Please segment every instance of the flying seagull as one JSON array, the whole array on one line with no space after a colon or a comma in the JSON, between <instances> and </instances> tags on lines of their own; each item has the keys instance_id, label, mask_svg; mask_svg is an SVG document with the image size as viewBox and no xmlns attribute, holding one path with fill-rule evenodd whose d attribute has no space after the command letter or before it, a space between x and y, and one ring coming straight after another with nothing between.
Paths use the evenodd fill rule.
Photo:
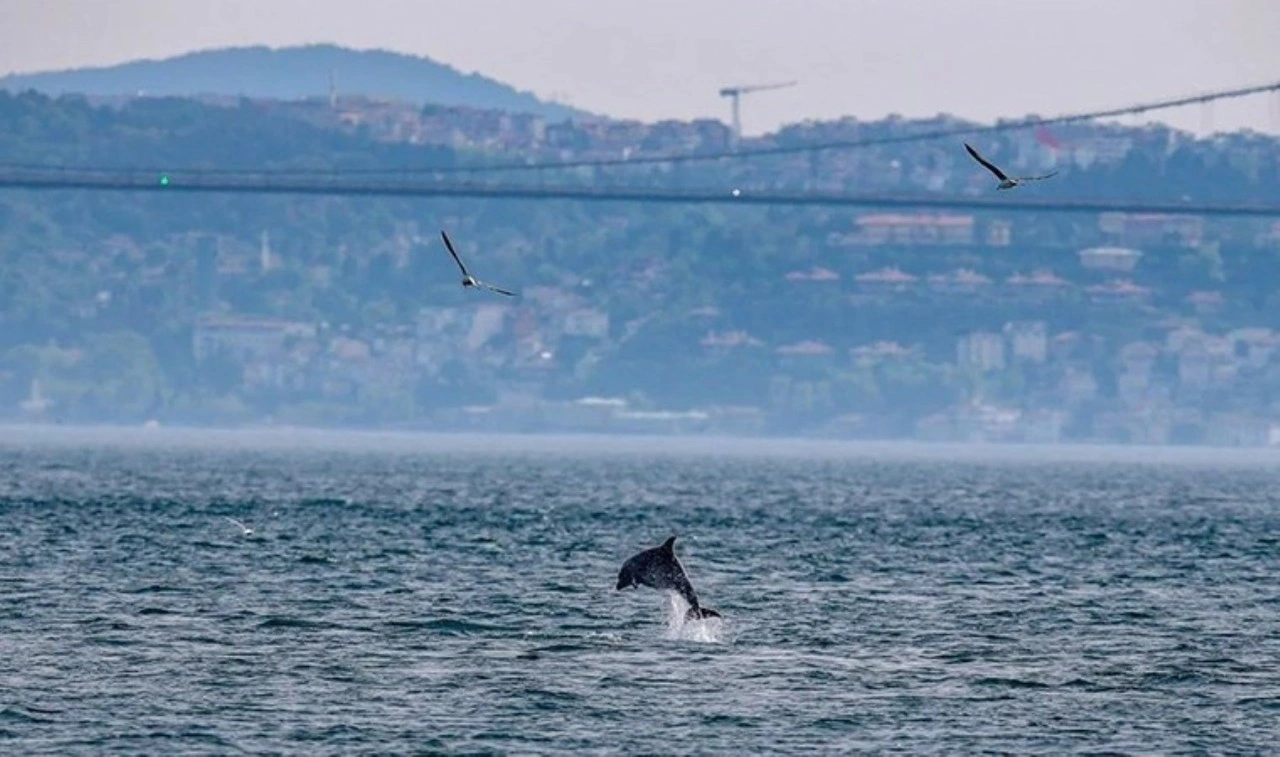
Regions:
<instances>
[{"instance_id":1,"label":"flying seagull","mask_svg":"<svg viewBox=\"0 0 1280 757\"><path fill-rule=\"evenodd\" d=\"M447 249L459 267L463 275L461 282L464 288L479 287L507 296L515 296L513 292L488 284L477 279L470 274L456 252L447 233L442 230L441 235Z\"/></svg>"},{"instance_id":2,"label":"flying seagull","mask_svg":"<svg viewBox=\"0 0 1280 757\"><path fill-rule=\"evenodd\" d=\"M1001 183L996 187L999 191L1013 188L1024 182L1042 180L1050 178L1058 174L1056 170L1046 175L1038 176L1010 178L1000 169L985 159L968 143L964 143L967 152L979 163L999 179Z\"/></svg>"}]
</instances>

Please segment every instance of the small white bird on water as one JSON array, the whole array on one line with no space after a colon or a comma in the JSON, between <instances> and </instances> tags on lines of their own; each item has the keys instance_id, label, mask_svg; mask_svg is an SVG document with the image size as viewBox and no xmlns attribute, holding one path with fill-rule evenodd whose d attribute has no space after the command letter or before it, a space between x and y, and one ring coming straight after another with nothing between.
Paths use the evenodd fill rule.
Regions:
<instances>
[{"instance_id":1,"label":"small white bird on water","mask_svg":"<svg viewBox=\"0 0 1280 757\"><path fill-rule=\"evenodd\" d=\"M513 292L488 284L477 279L470 274L456 252L447 233L442 230L441 235L447 249L459 267L463 275L461 282L464 288L480 287L506 296L515 296Z\"/></svg>"},{"instance_id":2,"label":"small white bird on water","mask_svg":"<svg viewBox=\"0 0 1280 757\"><path fill-rule=\"evenodd\" d=\"M224 516L229 521L238 526L242 531L244 536L250 536L254 534L254 530L235 518L228 516Z\"/></svg>"},{"instance_id":3,"label":"small white bird on water","mask_svg":"<svg viewBox=\"0 0 1280 757\"><path fill-rule=\"evenodd\" d=\"M1054 171L1046 175L1026 177L1009 177L1000 169L981 156L969 143L964 143L967 152L979 163L999 179L1001 183L996 187L999 191L1013 188L1024 182L1043 180L1057 175L1058 171Z\"/></svg>"}]
</instances>

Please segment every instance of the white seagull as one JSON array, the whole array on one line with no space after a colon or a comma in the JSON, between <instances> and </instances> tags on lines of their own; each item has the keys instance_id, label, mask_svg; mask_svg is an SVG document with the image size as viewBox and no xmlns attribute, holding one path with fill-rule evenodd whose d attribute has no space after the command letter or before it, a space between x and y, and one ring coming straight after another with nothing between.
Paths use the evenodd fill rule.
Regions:
<instances>
[{"instance_id":1,"label":"white seagull","mask_svg":"<svg viewBox=\"0 0 1280 757\"><path fill-rule=\"evenodd\" d=\"M470 274L456 252L447 233L442 230L441 235L447 249L459 267L463 275L461 282L464 288L479 287L507 296L515 296L513 292L488 284L477 279Z\"/></svg>"},{"instance_id":2,"label":"white seagull","mask_svg":"<svg viewBox=\"0 0 1280 757\"><path fill-rule=\"evenodd\" d=\"M1024 182L1043 180L1057 175L1057 170L1043 176L1020 177L1012 178L1008 176L1000 169L981 156L969 143L964 143L965 148L974 159L999 179L1001 183L996 187L999 191L1013 188Z\"/></svg>"},{"instance_id":3,"label":"white seagull","mask_svg":"<svg viewBox=\"0 0 1280 757\"><path fill-rule=\"evenodd\" d=\"M239 527L243 532L243 536L250 536L254 534L253 529L245 525L245 524L238 520L229 516L224 516L228 520Z\"/></svg>"}]
</instances>

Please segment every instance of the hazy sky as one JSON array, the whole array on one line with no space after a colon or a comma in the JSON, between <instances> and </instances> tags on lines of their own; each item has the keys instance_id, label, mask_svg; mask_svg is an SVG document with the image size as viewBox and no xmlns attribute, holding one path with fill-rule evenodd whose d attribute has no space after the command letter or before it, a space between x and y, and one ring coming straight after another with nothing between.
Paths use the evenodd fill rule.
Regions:
<instances>
[{"instance_id":1,"label":"hazy sky","mask_svg":"<svg viewBox=\"0 0 1280 757\"><path fill-rule=\"evenodd\" d=\"M784 122L852 115L870 119L893 113L921 117L943 112L979 119L1084 110L1280 80L1280 0L0 0L0 73L106 64L232 45L326 42L420 54L597 112L646 120L710 116L728 120L728 104L716 95L723 85L797 79L798 87L743 98L744 131L755 134ZM1280 130L1280 97L1256 97L1166 112L1162 117L1183 128Z\"/></svg>"}]
</instances>

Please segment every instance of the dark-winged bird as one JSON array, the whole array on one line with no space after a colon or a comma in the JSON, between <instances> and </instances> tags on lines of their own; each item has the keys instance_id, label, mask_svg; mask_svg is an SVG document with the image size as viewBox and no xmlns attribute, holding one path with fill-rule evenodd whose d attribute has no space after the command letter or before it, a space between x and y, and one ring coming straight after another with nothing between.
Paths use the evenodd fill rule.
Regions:
<instances>
[{"instance_id":1,"label":"dark-winged bird","mask_svg":"<svg viewBox=\"0 0 1280 757\"><path fill-rule=\"evenodd\" d=\"M968 143L964 143L964 147L973 158L995 176L1000 182L996 189L1004 190L1013 188L1024 182L1043 180L1057 175L1058 171L1054 171L1046 175L1038 176L1010 178L999 168L984 158Z\"/></svg>"},{"instance_id":2,"label":"dark-winged bird","mask_svg":"<svg viewBox=\"0 0 1280 757\"><path fill-rule=\"evenodd\" d=\"M501 288L481 281L471 275L456 252L447 233L442 230L441 235L447 249L457 264L463 275L461 282L464 288L469 288L476 287L486 289L490 291L507 296L515 296L513 292Z\"/></svg>"}]
</instances>

